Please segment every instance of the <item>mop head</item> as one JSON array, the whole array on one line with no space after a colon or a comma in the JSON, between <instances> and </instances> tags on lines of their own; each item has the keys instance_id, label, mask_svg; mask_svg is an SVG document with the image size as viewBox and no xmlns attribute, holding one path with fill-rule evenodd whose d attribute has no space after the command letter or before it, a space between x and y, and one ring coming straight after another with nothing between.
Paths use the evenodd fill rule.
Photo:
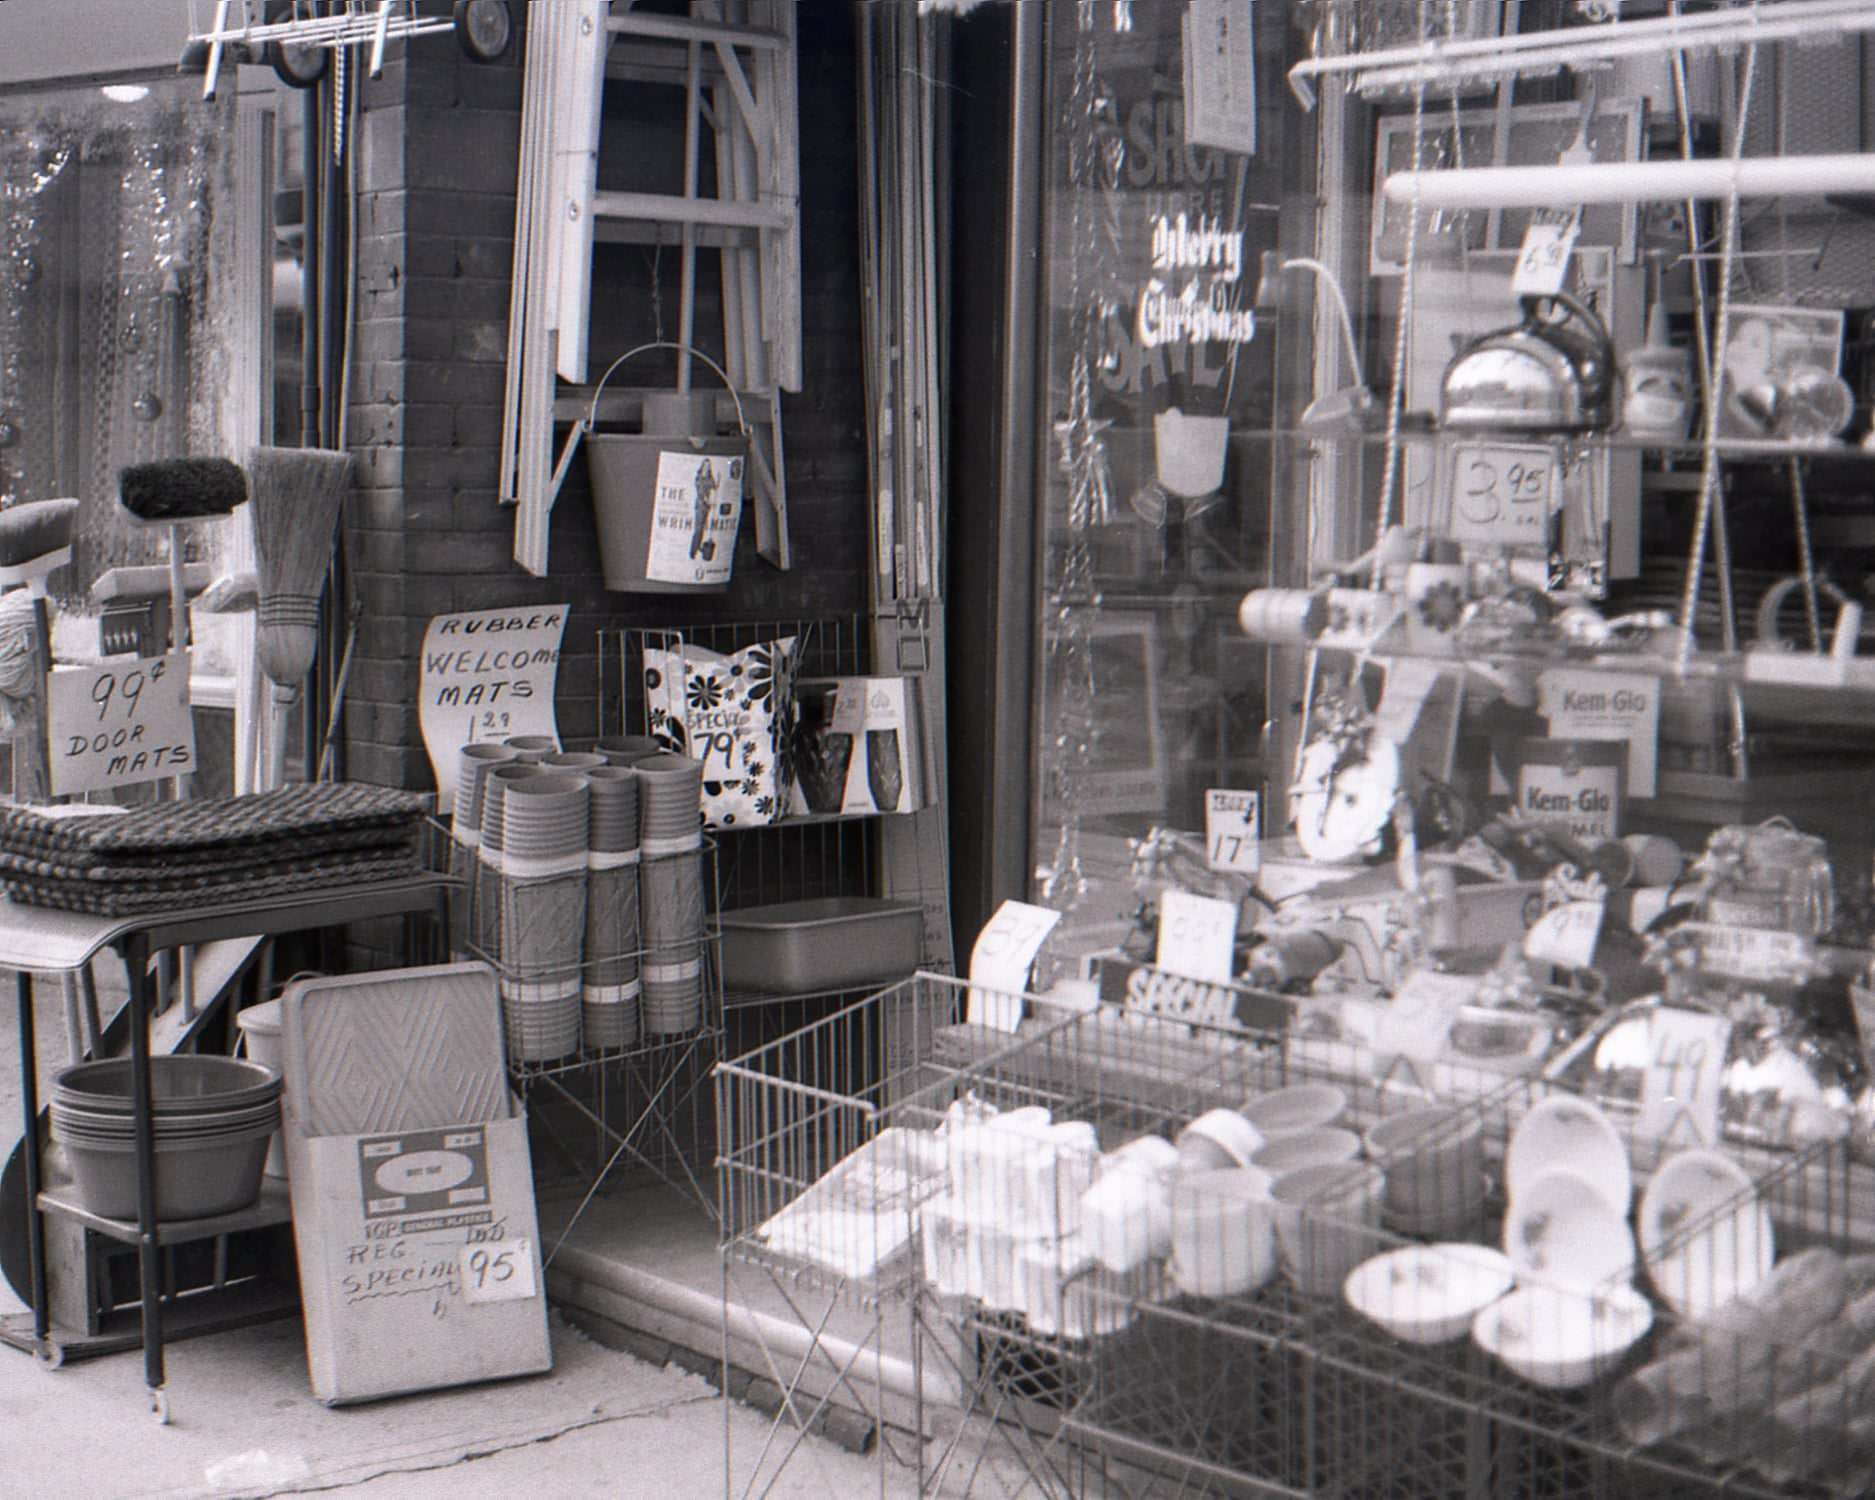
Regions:
<instances>
[{"instance_id":1,"label":"mop head","mask_svg":"<svg viewBox=\"0 0 1875 1500\"><path fill-rule=\"evenodd\" d=\"M119 472L119 503L135 520L156 524L167 524L226 515L248 499L247 475L240 466L224 458L186 458L155 461L126 467Z\"/></svg>"},{"instance_id":2,"label":"mop head","mask_svg":"<svg viewBox=\"0 0 1875 1500\"><path fill-rule=\"evenodd\" d=\"M23 503L0 510L0 582L19 582L41 576L69 560L73 534L80 501L75 498L61 498Z\"/></svg>"},{"instance_id":3,"label":"mop head","mask_svg":"<svg viewBox=\"0 0 1875 1500\"><path fill-rule=\"evenodd\" d=\"M248 466L253 488L252 517L259 589L256 651L261 668L272 682L286 688L297 688L310 668L317 640L318 608L344 498L350 487L354 460L349 453L330 450L265 447L253 449Z\"/></svg>"}]
</instances>

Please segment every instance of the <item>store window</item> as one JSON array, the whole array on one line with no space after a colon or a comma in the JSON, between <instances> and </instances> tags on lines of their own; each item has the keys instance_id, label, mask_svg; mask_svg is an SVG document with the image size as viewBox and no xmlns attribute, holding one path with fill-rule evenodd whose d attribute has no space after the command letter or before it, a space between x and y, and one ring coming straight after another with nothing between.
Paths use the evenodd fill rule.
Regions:
<instances>
[{"instance_id":1,"label":"store window","mask_svg":"<svg viewBox=\"0 0 1875 1500\"><path fill-rule=\"evenodd\" d=\"M1256 306L1263 256L1277 247L1286 179L1292 175L1280 97L1260 106L1257 91L1280 89L1281 14L1254 19L1251 6L1102 5L1050 8L1047 46L1051 152L1045 211L1047 436L1039 641L1036 805L1032 829L1037 899L1068 912L1063 941L1078 950L1122 939L1136 905L1130 869L1136 846L1155 830L1201 827L1207 787L1260 787L1267 776L1267 651L1237 631L1235 599L1269 580L1282 516L1273 502L1288 454L1274 439L1279 326Z\"/></svg>"},{"instance_id":2,"label":"store window","mask_svg":"<svg viewBox=\"0 0 1875 1500\"><path fill-rule=\"evenodd\" d=\"M271 331L261 308L270 278L254 220L263 198L271 101L227 87L205 102L197 77L122 75L116 81L21 89L0 100L0 506L70 496L80 500L71 564L51 574L55 660L80 663L129 649L159 655L167 638L167 591L124 585L125 570L167 561L170 529L134 524L118 503L120 471L133 465L194 455L239 455L262 434L262 383ZM198 709L232 720L248 634L245 617L193 610L193 696ZM211 579L237 567L246 541L235 520L215 519L180 529L186 562ZM220 741L231 726L212 721L205 726ZM223 757L216 779L231 782L234 771Z\"/></svg>"}]
</instances>

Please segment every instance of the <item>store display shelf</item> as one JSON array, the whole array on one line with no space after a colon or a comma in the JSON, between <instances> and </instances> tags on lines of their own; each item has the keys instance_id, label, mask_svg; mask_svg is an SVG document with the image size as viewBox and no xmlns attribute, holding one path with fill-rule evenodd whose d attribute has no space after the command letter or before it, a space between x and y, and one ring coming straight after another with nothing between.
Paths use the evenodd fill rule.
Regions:
<instances>
[{"instance_id":1,"label":"store display shelf","mask_svg":"<svg viewBox=\"0 0 1875 1500\"><path fill-rule=\"evenodd\" d=\"M256 1203L238 1211L196 1219L161 1221L156 1228L158 1245L180 1244L291 1222L291 1197L284 1179L266 1178ZM108 1218L85 1209L68 1185L53 1185L41 1191L38 1201L41 1211L64 1216L114 1240L133 1245L140 1241L137 1220Z\"/></svg>"},{"instance_id":2,"label":"store display shelf","mask_svg":"<svg viewBox=\"0 0 1875 1500\"><path fill-rule=\"evenodd\" d=\"M1344 432L1310 431L1300 427L1271 428L1234 431L1233 438L1272 441L1358 442L1367 447L1381 447L1393 440L1405 445L1462 444L1472 447L1545 447L1577 457L1589 457L1601 452L1647 454L1696 460L1702 459L1707 451L1705 440L1697 435L1680 438L1643 437L1625 433L1455 432L1441 428L1429 412L1411 411L1391 437L1384 429ZM1719 459L1737 462L1768 462L1798 460L1859 465L1875 461L1875 448L1840 440L1805 440L1721 436L1712 447Z\"/></svg>"}]
</instances>

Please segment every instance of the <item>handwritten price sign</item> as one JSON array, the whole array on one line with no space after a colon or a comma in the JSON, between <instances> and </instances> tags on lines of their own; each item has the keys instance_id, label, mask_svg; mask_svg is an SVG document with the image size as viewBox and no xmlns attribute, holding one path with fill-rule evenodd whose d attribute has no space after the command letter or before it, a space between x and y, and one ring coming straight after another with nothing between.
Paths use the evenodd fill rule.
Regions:
<instances>
[{"instance_id":1,"label":"handwritten price sign","mask_svg":"<svg viewBox=\"0 0 1875 1500\"><path fill-rule=\"evenodd\" d=\"M1453 480L1450 532L1455 540L1502 545L1547 544L1549 518L1556 505L1556 471L1554 455L1548 447L1532 444L1488 444L1462 443L1452 448Z\"/></svg>"},{"instance_id":2,"label":"handwritten price sign","mask_svg":"<svg viewBox=\"0 0 1875 1500\"><path fill-rule=\"evenodd\" d=\"M185 652L105 665L54 668L50 678L49 705L52 793L57 796L160 780L194 771L195 748L189 698L189 658Z\"/></svg>"},{"instance_id":3,"label":"handwritten price sign","mask_svg":"<svg viewBox=\"0 0 1875 1500\"><path fill-rule=\"evenodd\" d=\"M1260 870L1260 795L1256 792L1211 788L1206 791L1206 843L1208 863L1212 869L1255 876Z\"/></svg>"},{"instance_id":4,"label":"handwritten price sign","mask_svg":"<svg viewBox=\"0 0 1875 1500\"><path fill-rule=\"evenodd\" d=\"M1534 960L1571 968L1586 968L1591 966L1605 913L1605 902L1598 900L1574 900L1557 906L1548 912L1525 934L1523 949L1525 956Z\"/></svg>"},{"instance_id":5,"label":"handwritten price sign","mask_svg":"<svg viewBox=\"0 0 1875 1500\"><path fill-rule=\"evenodd\" d=\"M533 1248L530 1240L522 1240L464 1245L459 1252L458 1269L464 1300L470 1304L525 1300L537 1295Z\"/></svg>"},{"instance_id":6,"label":"handwritten price sign","mask_svg":"<svg viewBox=\"0 0 1875 1500\"><path fill-rule=\"evenodd\" d=\"M1234 946L1238 912L1234 903L1177 890L1168 890L1161 896L1156 962L1160 968L1192 979L1228 982L1233 976Z\"/></svg>"},{"instance_id":7,"label":"handwritten price sign","mask_svg":"<svg viewBox=\"0 0 1875 1500\"><path fill-rule=\"evenodd\" d=\"M1722 1016L1662 1007L1649 1016L1648 1063L1644 1077L1639 1129L1642 1134L1662 1139L1683 1133L1683 1125L1689 1122L1703 1144L1715 1143L1719 1134L1721 1079L1728 1049L1731 1022Z\"/></svg>"},{"instance_id":8,"label":"handwritten price sign","mask_svg":"<svg viewBox=\"0 0 1875 1500\"><path fill-rule=\"evenodd\" d=\"M1030 969L1044 941L1062 917L1059 911L1006 900L981 932L971 952L969 1022L1011 1032L1016 1030L1023 1012L1022 995L1027 988Z\"/></svg>"},{"instance_id":9,"label":"handwritten price sign","mask_svg":"<svg viewBox=\"0 0 1875 1500\"><path fill-rule=\"evenodd\" d=\"M1513 277L1512 290L1515 295L1548 295L1562 290L1567 276L1570 257L1580 233L1581 215L1579 210L1563 212L1552 211L1535 214L1526 231Z\"/></svg>"}]
</instances>

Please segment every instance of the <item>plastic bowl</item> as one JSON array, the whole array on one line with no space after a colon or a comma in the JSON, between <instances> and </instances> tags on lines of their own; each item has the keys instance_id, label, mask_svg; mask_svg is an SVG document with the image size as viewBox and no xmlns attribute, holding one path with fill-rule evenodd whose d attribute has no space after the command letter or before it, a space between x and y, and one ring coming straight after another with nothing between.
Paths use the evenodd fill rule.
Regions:
<instances>
[{"instance_id":1,"label":"plastic bowl","mask_svg":"<svg viewBox=\"0 0 1875 1500\"><path fill-rule=\"evenodd\" d=\"M250 1206L258 1197L272 1131L271 1127L228 1138L186 1145L156 1143L156 1215L163 1222L202 1218L235 1212ZM134 1219L137 1214L137 1177L134 1147L130 1142L114 1146L68 1141L64 1145L81 1205L93 1214L112 1219Z\"/></svg>"},{"instance_id":2,"label":"plastic bowl","mask_svg":"<svg viewBox=\"0 0 1875 1500\"><path fill-rule=\"evenodd\" d=\"M1504 1160L1505 1195L1514 1202L1526 1184L1553 1168L1568 1168L1597 1188L1623 1219L1632 1207L1632 1178L1625 1142L1603 1112L1587 1100L1558 1096L1542 1100L1519 1123L1511 1134Z\"/></svg>"},{"instance_id":3,"label":"plastic bowl","mask_svg":"<svg viewBox=\"0 0 1875 1500\"><path fill-rule=\"evenodd\" d=\"M1202 1113L1180 1132L1176 1143L1181 1171L1188 1172L1249 1166L1253 1156L1264 1143L1264 1137L1236 1110L1217 1108Z\"/></svg>"},{"instance_id":4,"label":"plastic bowl","mask_svg":"<svg viewBox=\"0 0 1875 1500\"><path fill-rule=\"evenodd\" d=\"M1559 1168L1545 1173L1526 1184L1511 1201L1504 1220L1503 1247L1521 1280L1563 1289L1604 1290L1633 1278L1636 1260L1635 1240L1624 1215L1614 1210L1592 1181L1573 1171Z\"/></svg>"},{"instance_id":5,"label":"plastic bowl","mask_svg":"<svg viewBox=\"0 0 1875 1500\"><path fill-rule=\"evenodd\" d=\"M1253 1154L1250 1164L1274 1177L1308 1166L1333 1164L1352 1160L1361 1153L1361 1139L1354 1132L1336 1127L1319 1127L1283 1135L1265 1143Z\"/></svg>"},{"instance_id":6,"label":"plastic bowl","mask_svg":"<svg viewBox=\"0 0 1875 1500\"><path fill-rule=\"evenodd\" d=\"M1460 1242L1396 1249L1370 1259L1355 1269L1344 1286L1347 1303L1404 1342L1431 1345L1463 1337L1480 1311L1511 1290L1515 1274L1507 1256L1486 1247Z\"/></svg>"},{"instance_id":7,"label":"plastic bowl","mask_svg":"<svg viewBox=\"0 0 1875 1500\"><path fill-rule=\"evenodd\" d=\"M1343 1117L1348 1103L1346 1093L1333 1085L1297 1085L1278 1089L1246 1100L1237 1110L1268 1140L1304 1129L1332 1126Z\"/></svg>"},{"instance_id":8,"label":"plastic bowl","mask_svg":"<svg viewBox=\"0 0 1875 1500\"><path fill-rule=\"evenodd\" d=\"M1757 1285L1770 1274L1776 1249L1772 1219L1747 1173L1730 1158L1713 1150L1695 1149L1676 1154L1657 1169L1642 1196L1637 1217L1641 1250L1652 1284L1665 1302L1682 1318L1698 1319Z\"/></svg>"},{"instance_id":9,"label":"plastic bowl","mask_svg":"<svg viewBox=\"0 0 1875 1500\"><path fill-rule=\"evenodd\" d=\"M283 1086L280 1073L254 1061L209 1055L178 1054L152 1056L149 1061L153 1111L157 1114L195 1113L258 1104L279 1096ZM60 1070L53 1078L52 1100L95 1111L129 1114L133 1111L131 1063L120 1059L76 1064Z\"/></svg>"},{"instance_id":10,"label":"plastic bowl","mask_svg":"<svg viewBox=\"0 0 1875 1500\"><path fill-rule=\"evenodd\" d=\"M1550 1389L1573 1389L1587 1384L1607 1373L1651 1328L1654 1312L1646 1299L1630 1287L1593 1292L1542 1287L1521 1287L1479 1311L1471 1327L1474 1341L1530 1383Z\"/></svg>"}]
</instances>

